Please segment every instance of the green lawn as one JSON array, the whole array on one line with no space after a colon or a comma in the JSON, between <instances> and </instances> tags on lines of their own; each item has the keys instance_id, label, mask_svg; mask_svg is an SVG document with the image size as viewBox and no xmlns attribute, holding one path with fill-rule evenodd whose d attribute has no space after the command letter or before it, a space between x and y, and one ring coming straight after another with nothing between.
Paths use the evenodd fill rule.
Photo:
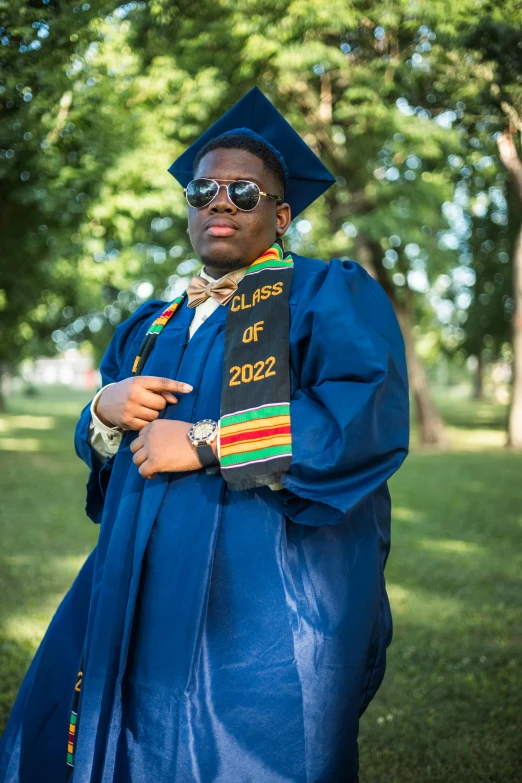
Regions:
<instances>
[{"instance_id":1,"label":"green lawn","mask_svg":"<svg viewBox=\"0 0 522 783\"><path fill-rule=\"evenodd\" d=\"M392 551L386 573L394 617L395 632L385 682L361 722L361 783L510 783L522 780L521 539L522 529L522 456L503 450L505 409L471 402L442 400L442 407L449 422L453 450L445 453L414 451L393 481L394 519ZM0 418L1 563L0 578L0 721L2 727L25 671L52 613L96 540L97 529L83 514L86 471L72 450L72 432L77 415L87 397L54 389L38 397L9 401L9 413Z\"/></svg>"}]
</instances>

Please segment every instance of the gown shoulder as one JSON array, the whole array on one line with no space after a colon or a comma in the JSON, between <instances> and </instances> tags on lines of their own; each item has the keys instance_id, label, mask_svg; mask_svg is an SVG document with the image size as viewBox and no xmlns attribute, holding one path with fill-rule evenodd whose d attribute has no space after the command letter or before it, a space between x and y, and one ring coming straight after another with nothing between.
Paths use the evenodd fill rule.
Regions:
<instances>
[{"instance_id":1,"label":"gown shoulder","mask_svg":"<svg viewBox=\"0 0 522 783\"><path fill-rule=\"evenodd\" d=\"M290 300L292 307L290 339L290 360L295 379L291 403L292 437L292 463L282 482L287 492L281 491L285 513L294 521L309 525L338 524L362 503L368 503L400 465L407 454L409 431L409 408L407 374L403 338L391 303L381 286L355 261L336 258L327 263L296 255Z\"/></svg>"},{"instance_id":2,"label":"gown shoulder","mask_svg":"<svg viewBox=\"0 0 522 783\"><path fill-rule=\"evenodd\" d=\"M372 342L376 340L384 340L388 345L393 344L399 356L404 353L404 344L400 328L392 305L382 286L355 260L348 259L333 258L328 262L291 253L294 260L294 271L290 296L290 304L293 308L294 318L310 329L320 323L326 328L325 335L353 319L357 321L358 328L362 328L372 335Z\"/></svg>"}]
</instances>

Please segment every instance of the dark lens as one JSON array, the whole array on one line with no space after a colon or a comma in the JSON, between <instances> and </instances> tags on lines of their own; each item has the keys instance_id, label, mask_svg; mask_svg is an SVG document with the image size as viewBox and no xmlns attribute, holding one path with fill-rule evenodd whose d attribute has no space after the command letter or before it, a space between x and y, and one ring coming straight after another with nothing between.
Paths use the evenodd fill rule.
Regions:
<instances>
[{"instance_id":1,"label":"dark lens","mask_svg":"<svg viewBox=\"0 0 522 783\"><path fill-rule=\"evenodd\" d=\"M212 180L202 178L191 181L187 187L186 198L190 206L197 208L201 208L209 204L215 196L218 190L218 185Z\"/></svg>"},{"instance_id":2,"label":"dark lens","mask_svg":"<svg viewBox=\"0 0 522 783\"><path fill-rule=\"evenodd\" d=\"M260 198L260 192L258 186L252 182L238 180L230 184L229 189L230 198L237 208L246 211L250 211L256 207Z\"/></svg>"}]
</instances>

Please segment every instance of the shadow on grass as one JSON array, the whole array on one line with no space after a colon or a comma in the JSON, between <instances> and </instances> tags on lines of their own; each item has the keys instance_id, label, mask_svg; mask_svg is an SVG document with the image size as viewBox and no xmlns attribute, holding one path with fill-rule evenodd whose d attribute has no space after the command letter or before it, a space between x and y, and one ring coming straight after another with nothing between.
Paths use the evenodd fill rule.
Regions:
<instances>
[{"instance_id":1,"label":"shadow on grass","mask_svg":"<svg viewBox=\"0 0 522 783\"><path fill-rule=\"evenodd\" d=\"M522 594L520 541L522 514L519 497L522 456L496 451L479 453L412 454L390 485L394 502L392 548L386 574L394 621L394 639L388 655L388 670L383 685L361 722L361 783L514 783L521 780L522 681L521 677L522 639L520 632Z\"/></svg>"},{"instance_id":2,"label":"shadow on grass","mask_svg":"<svg viewBox=\"0 0 522 783\"><path fill-rule=\"evenodd\" d=\"M362 719L360 739L361 763L361 783L514 783L519 781L522 767L520 697L520 644L513 638L505 639L502 632L490 636L478 626L471 628L450 623L446 629L423 627L396 617L395 638L388 652L388 670L382 687Z\"/></svg>"},{"instance_id":3,"label":"shadow on grass","mask_svg":"<svg viewBox=\"0 0 522 783\"><path fill-rule=\"evenodd\" d=\"M0 417L0 536L2 544L0 554L0 729L2 731L13 701L30 662L57 606L74 580L84 561L97 542L98 528L85 517L84 510L87 469L75 455L73 444L74 427L86 395L64 394L62 389L60 398L50 400L47 396L9 400L8 413ZM24 443L38 440L38 450L24 450Z\"/></svg>"},{"instance_id":4,"label":"shadow on grass","mask_svg":"<svg viewBox=\"0 0 522 783\"><path fill-rule=\"evenodd\" d=\"M17 695L20 685L34 655L34 645L29 641L18 641L0 631L0 667L1 677L0 700L0 734L3 732L13 704Z\"/></svg>"},{"instance_id":5,"label":"shadow on grass","mask_svg":"<svg viewBox=\"0 0 522 783\"><path fill-rule=\"evenodd\" d=\"M31 661L47 629L51 619L64 596L74 581L88 554L86 550L80 554L74 554L43 558L38 553L1 556L0 561L0 588L2 596L0 611L0 734L2 733L16 695Z\"/></svg>"}]
</instances>

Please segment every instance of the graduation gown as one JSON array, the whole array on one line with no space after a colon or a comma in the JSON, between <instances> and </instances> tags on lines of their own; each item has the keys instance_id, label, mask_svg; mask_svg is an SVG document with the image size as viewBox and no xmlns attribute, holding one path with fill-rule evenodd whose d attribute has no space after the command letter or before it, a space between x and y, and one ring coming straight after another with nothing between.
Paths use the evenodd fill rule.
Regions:
<instances>
[{"instance_id":1,"label":"graduation gown","mask_svg":"<svg viewBox=\"0 0 522 783\"><path fill-rule=\"evenodd\" d=\"M390 499L386 481L402 463L408 447L408 392L403 342L393 310L382 289L357 263L335 259L329 264L296 255L290 297L290 331L292 463L279 492L266 487L230 492L219 471L162 474L147 482L140 477L129 448L137 433L126 432L116 455L102 463L88 443L89 405L81 415L75 435L76 451L90 468L86 511L100 526L99 541L55 615L23 683L0 748L0 783L61 783L65 781L69 713L82 647L85 652L73 783L144 783L151 780L174 783L353 783L358 780L357 721L381 683L391 631L391 619L383 572L390 544ZM226 309L220 305L188 341L188 328L193 312L185 305L164 328L143 372L192 383L194 390L166 408L165 417L194 422L202 418L219 419ZM164 303L150 300L118 327L100 366L104 384L129 377L142 337Z\"/></svg>"}]
</instances>

